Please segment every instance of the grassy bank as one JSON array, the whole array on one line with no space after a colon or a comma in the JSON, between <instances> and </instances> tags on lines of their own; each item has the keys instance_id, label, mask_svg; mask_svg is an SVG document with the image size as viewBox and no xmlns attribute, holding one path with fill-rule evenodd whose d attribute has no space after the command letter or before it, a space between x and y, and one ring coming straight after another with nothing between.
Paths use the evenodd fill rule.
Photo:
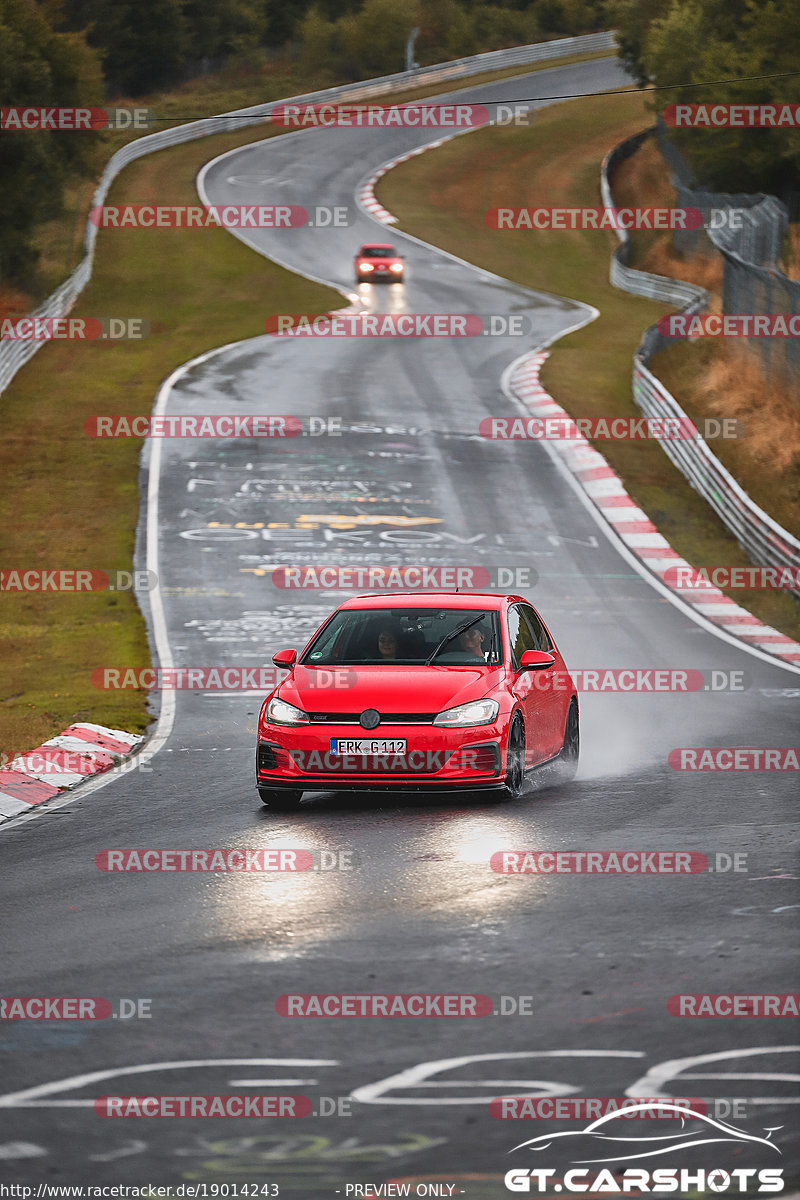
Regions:
<instances>
[{"instance_id":1,"label":"grassy bank","mask_svg":"<svg viewBox=\"0 0 800 1200\"><path fill-rule=\"evenodd\" d=\"M595 322L558 342L541 375L547 389L575 417L642 415L631 399L631 359L644 329L666 311L665 305L633 297L609 286L609 259L616 242L611 233L586 231L495 231L485 224L485 211L498 206L599 206L599 166L609 148L653 122L640 95L626 94L567 102L541 111L532 127L478 131L398 166L379 182L378 199L399 218L400 228L525 286L577 298L596 306L602 315ZM623 478L631 495L680 554L695 565L714 564L746 565L747 558L713 512L672 465L656 442L596 442L597 447ZM737 591L730 595L766 622L800 638L800 608L789 596L779 592Z\"/></svg>"}]
</instances>

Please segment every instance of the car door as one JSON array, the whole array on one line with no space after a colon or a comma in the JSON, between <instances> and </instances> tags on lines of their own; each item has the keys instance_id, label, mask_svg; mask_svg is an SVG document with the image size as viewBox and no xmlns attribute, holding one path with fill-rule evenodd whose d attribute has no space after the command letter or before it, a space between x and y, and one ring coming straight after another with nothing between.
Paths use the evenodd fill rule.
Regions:
<instances>
[{"instance_id":1,"label":"car door","mask_svg":"<svg viewBox=\"0 0 800 1200\"><path fill-rule=\"evenodd\" d=\"M552 653L556 660L553 668L535 672L536 677L534 685L540 696L540 707L539 712L543 737L546 747L545 757L552 757L562 749L569 695L566 685L566 672L560 655L538 614L531 604L521 604L521 609L535 642L534 648Z\"/></svg>"},{"instance_id":2,"label":"car door","mask_svg":"<svg viewBox=\"0 0 800 1200\"><path fill-rule=\"evenodd\" d=\"M506 619L511 655L511 693L519 702L524 719L526 740L526 766L530 767L550 756L550 746L552 739L552 728L549 732L545 726L543 714L549 712L547 691L541 691L537 677L541 672L520 670L519 666L522 654L526 651L539 649L531 629L525 617L520 604L514 604L508 608Z\"/></svg>"}]
</instances>

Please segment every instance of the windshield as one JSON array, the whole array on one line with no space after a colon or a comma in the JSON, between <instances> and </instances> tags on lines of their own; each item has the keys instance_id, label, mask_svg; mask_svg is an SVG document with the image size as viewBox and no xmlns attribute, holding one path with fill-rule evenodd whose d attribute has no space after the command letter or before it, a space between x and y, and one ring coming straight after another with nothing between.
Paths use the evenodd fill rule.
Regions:
<instances>
[{"instance_id":1,"label":"windshield","mask_svg":"<svg viewBox=\"0 0 800 1200\"><path fill-rule=\"evenodd\" d=\"M463 665L498 664L502 662L502 646L497 612L482 609L397 607L380 609L350 609L337 611L315 638L300 661L305 667L365 664L394 665ZM468 625L460 634L456 631Z\"/></svg>"},{"instance_id":2,"label":"windshield","mask_svg":"<svg viewBox=\"0 0 800 1200\"><path fill-rule=\"evenodd\" d=\"M396 251L394 246L385 246L381 247L371 246L363 246L359 253L359 257L366 258L381 258L396 257Z\"/></svg>"}]
</instances>

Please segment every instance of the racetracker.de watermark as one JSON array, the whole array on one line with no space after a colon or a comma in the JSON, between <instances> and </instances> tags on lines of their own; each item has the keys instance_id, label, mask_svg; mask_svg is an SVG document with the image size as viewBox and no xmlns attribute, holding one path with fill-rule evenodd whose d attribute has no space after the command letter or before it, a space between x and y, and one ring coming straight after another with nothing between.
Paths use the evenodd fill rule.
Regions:
<instances>
[{"instance_id":1,"label":"racetracker.de watermark","mask_svg":"<svg viewBox=\"0 0 800 1200\"><path fill-rule=\"evenodd\" d=\"M689 230L703 228L704 214L699 208L649 207L631 207L625 208L597 207L496 207L485 212L485 224L493 230L574 231L606 230L615 231L663 230Z\"/></svg>"},{"instance_id":2,"label":"racetracker.de watermark","mask_svg":"<svg viewBox=\"0 0 800 1200\"><path fill-rule=\"evenodd\" d=\"M292 438L301 436L308 432L311 437L330 432L328 418L306 418L307 430L301 417L291 415L263 414L241 415L229 414L175 415L148 416L131 414L121 415L94 415L86 419L83 427L85 435L94 438L125 438L130 437L153 438Z\"/></svg>"},{"instance_id":3,"label":"racetracker.de watermark","mask_svg":"<svg viewBox=\"0 0 800 1200\"><path fill-rule=\"evenodd\" d=\"M108 849L98 852L93 859L97 868L106 873L283 873L294 874L308 872L352 871L360 866L359 852L354 849L335 850L279 847L275 848L200 848L184 849L168 848Z\"/></svg>"},{"instance_id":4,"label":"racetracker.de watermark","mask_svg":"<svg viewBox=\"0 0 800 1200\"><path fill-rule=\"evenodd\" d=\"M675 1120L678 1116L674 1108L705 1114L708 1110L707 1102L699 1098L654 1098L637 1097L635 1101L629 1097L537 1096L504 1096L491 1100L489 1107L490 1116L499 1120L595 1120L613 1113L625 1119L642 1120Z\"/></svg>"},{"instance_id":5,"label":"racetracker.de watermark","mask_svg":"<svg viewBox=\"0 0 800 1200\"><path fill-rule=\"evenodd\" d=\"M712 313L692 315L673 314L660 317L655 323L661 336L674 338L683 337L690 339L704 337L749 338L758 337L800 337L800 315L787 313L769 314L723 314Z\"/></svg>"},{"instance_id":6,"label":"racetracker.de watermark","mask_svg":"<svg viewBox=\"0 0 800 1200\"><path fill-rule=\"evenodd\" d=\"M95 226L104 229L206 229L214 228L247 229L344 228L354 223L355 213L347 206L329 207L325 206L275 205L227 205L221 206L150 204L139 203L120 206L97 206L90 210L90 219Z\"/></svg>"},{"instance_id":7,"label":"racetracker.de watermark","mask_svg":"<svg viewBox=\"0 0 800 1200\"><path fill-rule=\"evenodd\" d=\"M348 994L283 994L275 1000L275 1011L283 1017L336 1017L359 1018L396 1017L430 1018L453 1017L534 1016L534 999L532 995L501 995L494 998L486 994L370 993L352 993Z\"/></svg>"},{"instance_id":8,"label":"racetracker.de watermark","mask_svg":"<svg viewBox=\"0 0 800 1200\"><path fill-rule=\"evenodd\" d=\"M633 874L654 875L682 875L716 873L747 873L747 852L728 853L723 851L710 854L694 851L664 850L628 850L559 850L555 851L505 850L493 852L489 860L490 870L503 875L629 875Z\"/></svg>"},{"instance_id":9,"label":"racetracker.de watermark","mask_svg":"<svg viewBox=\"0 0 800 1200\"><path fill-rule=\"evenodd\" d=\"M310 1098L302 1095L185 1095L105 1096L94 1099L95 1115L108 1118L209 1118L302 1118L312 1115L313 1105Z\"/></svg>"},{"instance_id":10,"label":"racetracker.de watermark","mask_svg":"<svg viewBox=\"0 0 800 1200\"><path fill-rule=\"evenodd\" d=\"M412 102L403 104L381 105L346 105L327 103L309 105L293 104L278 104L273 107L268 118L273 124L289 129L318 128L430 128L469 129L482 127L489 124L529 126L533 121L533 113L527 104L427 103Z\"/></svg>"},{"instance_id":11,"label":"racetracker.de watermark","mask_svg":"<svg viewBox=\"0 0 800 1200\"><path fill-rule=\"evenodd\" d=\"M91 680L94 687L103 690L137 689L142 690L260 691L271 691L283 677L277 667L184 667L162 668L105 667L101 665L92 672Z\"/></svg>"},{"instance_id":12,"label":"racetracker.de watermark","mask_svg":"<svg viewBox=\"0 0 800 1200\"><path fill-rule=\"evenodd\" d=\"M741 104L671 104L664 109L662 115L666 126L678 128L800 128L800 104Z\"/></svg>"},{"instance_id":13,"label":"racetracker.de watermark","mask_svg":"<svg viewBox=\"0 0 800 1200\"><path fill-rule=\"evenodd\" d=\"M0 320L0 341L44 341L63 340L100 341L141 340L150 334L150 325L145 319L136 317L89 317L85 318L71 317L47 318L33 316L7 317Z\"/></svg>"},{"instance_id":14,"label":"racetracker.de watermark","mask_svg":"<svg viewBox=\"0 0 800 1200\"><path fill-rule=\"evenodd\" d=\"M668 765L675 771L800 771L800 748L695 747L691 748L677 748L671 751L668 758Z\"/></svg>"},{"instance_id":15,"label":"racetracker.de watermark","mask_svg":"<svg viewBox=\"0 0 800 1200\"><path fill-rule=\"evenodd\" d=\"M0 131L68 131L146 129L156 121L154 110L144 107L127 108L121 107L89 107L18 106L0 108Z\"/></svg>"},{"instance_id":16,"label":"racetracker.de watermark","mask_svg":"<svg viewBox=\"0 0 800 1200\"><path fill-rule=\"evenodd\" d=\"M775 567L749 565L745 566L706 566L697 568L690 566L670 566L663 574L663 582L670 587L687 590L748 589L800 589L800 567L781 566Z\"/></svg>"},{"instance_id":17,"label":"racetracker.de watermark","mask_svg":"<svg viewBox=\"0 0 800 1200\"><path fill-rule=\"evenodd\" d=\"M271 582L278 588L285 590L342 590L346 591L379 590L421 591L428 589L439 591L503 590L530 589L536 586L539 576L533 567L496 566L489 568L482 566L370 566L278 566L271 572Z\"/></svg>"},{"instance_id":18,"label":"racetracker.de watermark","mask_svg":"<svg viewBox=\"0 0 800 1200\"><path fill-rule=\"evenodd\" d=\"M800 1013L800 994L763 993L759 994L680 994L669 997L667 1004L668 1012L674 1017L798 1017Z\"/></svg>"},{"instance_id":19,"label":"racetracker.de watermark","mask_svg":"<svg viewBox=\"0 0 800 1200\"><path fill-rule=\"evenodd\" d=\"M0 592L12 594L43 593L78 593L108 591L113 592L154 590L159 586L156 573L145 569L132 571L108 570L93 568L57 568L49 569L20 567L0 569Z\"/></svg>"},{"instance_id":20,"label":"racetracker.de watermark","mask_svg":"<svg viewBox=\"0 0 800 1200\"><path fill-rule=\"evenodd\" d=\"M467 337L488 336L519 337L532 333L532 320L523 314L417 313L334 313L330 314L276 314L267 318L265 324L266 332L275 336L292 337Z\"/></svg>"},{"instance_id":21,"label":"racetracker.de watermark","mask_svg":"<svg viewBox=\"0 0 800 1200\"><path fill-rule=\"evenodd\" d=\"M733 439L743 436L745 424L737 418L705 418L698 427L690 418L614 417L573 418L565 415L559 416L499 418L486 416L479 424L480 436L492 440L560 440L573 441L583 437L592 440L652 440L665 441Z\"/></svg>"},{"instance_id":22,"label":"racetracker.de watermark","mask_svg":"<svg viewBox=\"0 0 800 1200\"><path fill-rule=\"evenodd\" d=\"M585 668L573 667L569 671L555 670L538 670L530 675L530 688L542 692L566 692L572 690L582 693L690 693L703 691L722 692L743 692L751 685L747 674L741 670L708 669L704 671L696 668Z\"/></svg>"},{"instance_id":23,"label":"racetracker.de watermark","mask_svg":"<svg viewBox=\"0 0 800 1200\"><path fill-rule=\"evenodd\" d=\"M151 1019L152 998L120 998L115 1002L107 998L97 997L0 997L0 1020L64 1020Z\"/></svg>"}]
</instances>

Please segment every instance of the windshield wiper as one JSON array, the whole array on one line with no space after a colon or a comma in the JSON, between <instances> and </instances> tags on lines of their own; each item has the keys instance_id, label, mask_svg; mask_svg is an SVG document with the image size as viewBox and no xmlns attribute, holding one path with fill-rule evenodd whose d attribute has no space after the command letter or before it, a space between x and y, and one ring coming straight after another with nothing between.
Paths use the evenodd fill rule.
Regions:
<instances>
[{"instance_id":1,"label":"windshield wiper","mask_svg":"<svg viewBox=\"0 0 800 1200\"><path fill-rule=\"evenodd\" d=\"M449 633L444 636L434 650L425 661L424 665L429 665L447 643L451 640L467 630L486 616L485 611L474 618L462 624Z\"/></svg>"}]
</instances>

